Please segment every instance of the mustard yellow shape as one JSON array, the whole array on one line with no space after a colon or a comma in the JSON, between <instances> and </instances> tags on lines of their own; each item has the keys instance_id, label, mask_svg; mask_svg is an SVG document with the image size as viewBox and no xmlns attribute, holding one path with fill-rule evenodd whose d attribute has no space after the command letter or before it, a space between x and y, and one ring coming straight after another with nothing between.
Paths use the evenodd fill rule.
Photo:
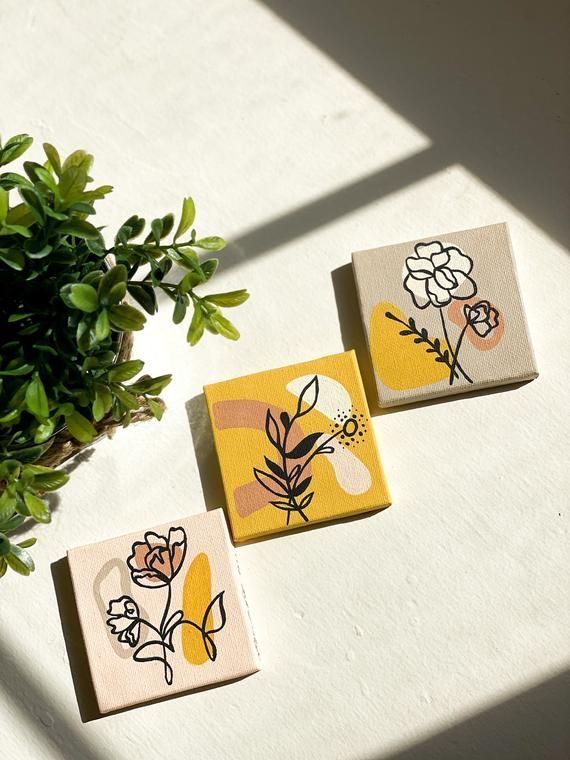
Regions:
<instances>
[{"instance_id":1,"label":"mustard yellow shape","mask_svg":"<svg viewBox=\"0 0 570 760\"><path fill-rule=\"evenodd\" d=\"M201 624L204 613L212 598L211 585L211 570L208 558L205 553L200 553L195 558L188 569L183 586L182 607L185 619ZM185 659L193 665L200 665L209 660L200 632L191 626L182 625L182 646ZM207 621L206 629L211 629L213 615L210 611Z\"/></svg>"},{"instance_id":2,"label":"mustard yellow shape","mask_svg":"<svg viewBox=\"0 0 570 760\"><path fill-rule=\"evenodd\" d=\"M380 302L373 310L370 323L370 347L373 365L377 375L384 385L394 390L406 390L433 384L449 377L449 370L444 363L435 362L435 353L426 353L427 343L414 343L413 336L401 336L400 331L406 329L405 325L385 317L387 311L407 324L408 318L397 306L389 302ZM440 335L441 351L449 347ZM429 340L435 340L430 335Z\"/></svg>"}]
</instances>

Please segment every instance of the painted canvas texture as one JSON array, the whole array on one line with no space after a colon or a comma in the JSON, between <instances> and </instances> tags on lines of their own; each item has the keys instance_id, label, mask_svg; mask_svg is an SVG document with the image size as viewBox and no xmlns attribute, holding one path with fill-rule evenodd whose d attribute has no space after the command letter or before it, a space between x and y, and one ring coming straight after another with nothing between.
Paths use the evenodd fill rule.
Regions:
<instances>
[{"instance_id":1,"label":"painted canvas texture","mask_svg":"<svg viewBox=\"0 0 570 760\"><path fill-rule=\"evenodd\" d=\"M256 646L223 511L220 509L68 551L68 558L78 611L94 688L100 712L105 713L181 692L231 680L256 672L259 668Z\"/></svg>"},{"instance_id":2,"label":"painted canvas texture","mask_svg":"<svg viewBox=\"0 0 570 760\"><path fill-rule=\"evenodd\" d=\"M308 525L389 506L390 499L378 453L374 433L355 355L352 351L205 386L205 391L225 492L228 513L233 537L237 543Z\"/></svg>"},{"instance_id":3,"label":"painted canvas texture","mask_svg":"<svg viewBox=\"0 0 570 760\"><path fill-rule=\"evenodd\" d=\"M533 379L538 375L516 273L507 225L502 223L473 229L436 235L405 243L352 253L352 259L361 311L377 385L380 406L387 407Z\"/></svg>"}]
</instances>

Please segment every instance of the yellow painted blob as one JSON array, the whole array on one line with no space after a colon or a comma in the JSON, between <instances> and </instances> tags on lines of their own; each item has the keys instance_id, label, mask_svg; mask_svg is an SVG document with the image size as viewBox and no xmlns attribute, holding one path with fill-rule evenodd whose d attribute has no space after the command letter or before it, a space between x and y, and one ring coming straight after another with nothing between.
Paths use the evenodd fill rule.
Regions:
<instances>
[{"instance_id":1,"label":"yellow painted blob","mask_svg":"<svg viewBox=\"0 0 570 760\"><path fill-rule=\"evenodd\" d=\"M382 383L393 390L403 390L426 386L440 381L449 377L449 370L445 364L436 362L433 353L426 353L426 343L415 344L412 336L401 336L400 331L406 329L405 324L389 319L385 315L388 311L406 324L409 318L391 302L381 302L375 306L371 316L370 331L370 346L373 365L376 373ZM442 351L448 348L447 343L440 338Z\"/></svg>"},{"instance_id":2,"label":"yellow painted blob","mask_svg":"<svg viewBox=\"0 0 570 760\"><path fill-rule=\"evenodd\" d=\"M205 553L200 553L195 558L188 569L185 579L183 588L182 607L185 619L190 620L200 625L205 611L212 598L211 587L211 572L209 560ZM208 658L200 632L189 625L182 625L182 646L185 659L193 665L200 665L206 662ZM207 622L207 629L212 628L212 613L210 613Z\"/></svg>"}]
</instances>

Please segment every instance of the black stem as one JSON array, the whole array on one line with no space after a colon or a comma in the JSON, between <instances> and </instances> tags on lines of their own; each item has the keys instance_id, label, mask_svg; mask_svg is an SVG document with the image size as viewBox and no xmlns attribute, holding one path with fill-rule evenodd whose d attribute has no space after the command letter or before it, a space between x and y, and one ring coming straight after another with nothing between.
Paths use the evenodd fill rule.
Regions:
<instances>
[{"instance_id":1,"label":"black stem","mask_svg":"<svg viewBox=\"0 0 570 760\"><path fill-rule=\"evenodd\" d=\"M169 581L168 588L167 599L162 618L160 625L160 634L163 641L164 663L164 674L166 682L169 683L168 674L167 665L168 667L167 658L166 645L164 642L164 627L167 620L171 601L171 584Z\"/></svg>"},{"instance_id":2,"label":"black stem","mask_svg":"<svg viewBox=\"0 0 570 760\"><path fill-rule=\"evenodd\" d=\"M472 382L471 378L467 374L457 360L457 350L454 350L448 335L447 327L442 308L439 309L440 313L442 326L444 335L452 361L454 368L450 373L450 385L452 385L455 377L459 378L458 372L460 372L468 382Z\"/></svg>"},{"instance_id":3,"label":"black stem","mask_svg":"<svg viewBox=\"0 0 570 760\"><path fill-rule=\"evenodd\" d=\"M454 384L453 383L453 374L457 365L459 353L463 338L466 331L470 324L466 323L461 332L456 345L455 350L455 357L452 364L450 374L450 385ZM470 378L466 376L466 379L471 383L473 382Z\"/></svg>"}]
</instances>

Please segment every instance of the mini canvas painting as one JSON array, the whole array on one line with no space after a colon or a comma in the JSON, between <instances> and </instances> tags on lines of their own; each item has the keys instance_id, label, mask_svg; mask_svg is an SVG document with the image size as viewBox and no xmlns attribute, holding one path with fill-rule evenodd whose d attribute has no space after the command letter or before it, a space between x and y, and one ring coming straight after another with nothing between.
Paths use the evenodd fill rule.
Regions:
<instances>
[{"instance_id":1,"label":"mini canvas painting","mask_svg":"<svg viewBox=\"0 0 570 760\"><path fill-rule=\"evenodd\" d=\"M78 611L95 692L100 712L105 713L151 700L245 676L259 670L256 648L223 512L219 509L99 543L69 550L68 558Z\"/></svg>"},{"instance_id":2,"label":"mini canvas painting","mask_svg":"<svg viewBox=\"0 0 570 760\"><path fill-rule=\"evenodd\" d=\"M205 391L223 480L233 540L240 542L316 523L390 506L390 499L379 458L368 408L355 355L352 351L206 386Z\"/></svg>"},{"instance_id":3,"label":"mini canvas painting","mask_svg":"<svg viewBox=\"0 0 570 760\"><path fill-rule=\"evenodd\" d=\"M377 384L380 406L387 407L532 379L538 375L520 293L506 223L435 236L405 243L353 253L352 259L361 310Z\"/></svg>"}]
</instances>

